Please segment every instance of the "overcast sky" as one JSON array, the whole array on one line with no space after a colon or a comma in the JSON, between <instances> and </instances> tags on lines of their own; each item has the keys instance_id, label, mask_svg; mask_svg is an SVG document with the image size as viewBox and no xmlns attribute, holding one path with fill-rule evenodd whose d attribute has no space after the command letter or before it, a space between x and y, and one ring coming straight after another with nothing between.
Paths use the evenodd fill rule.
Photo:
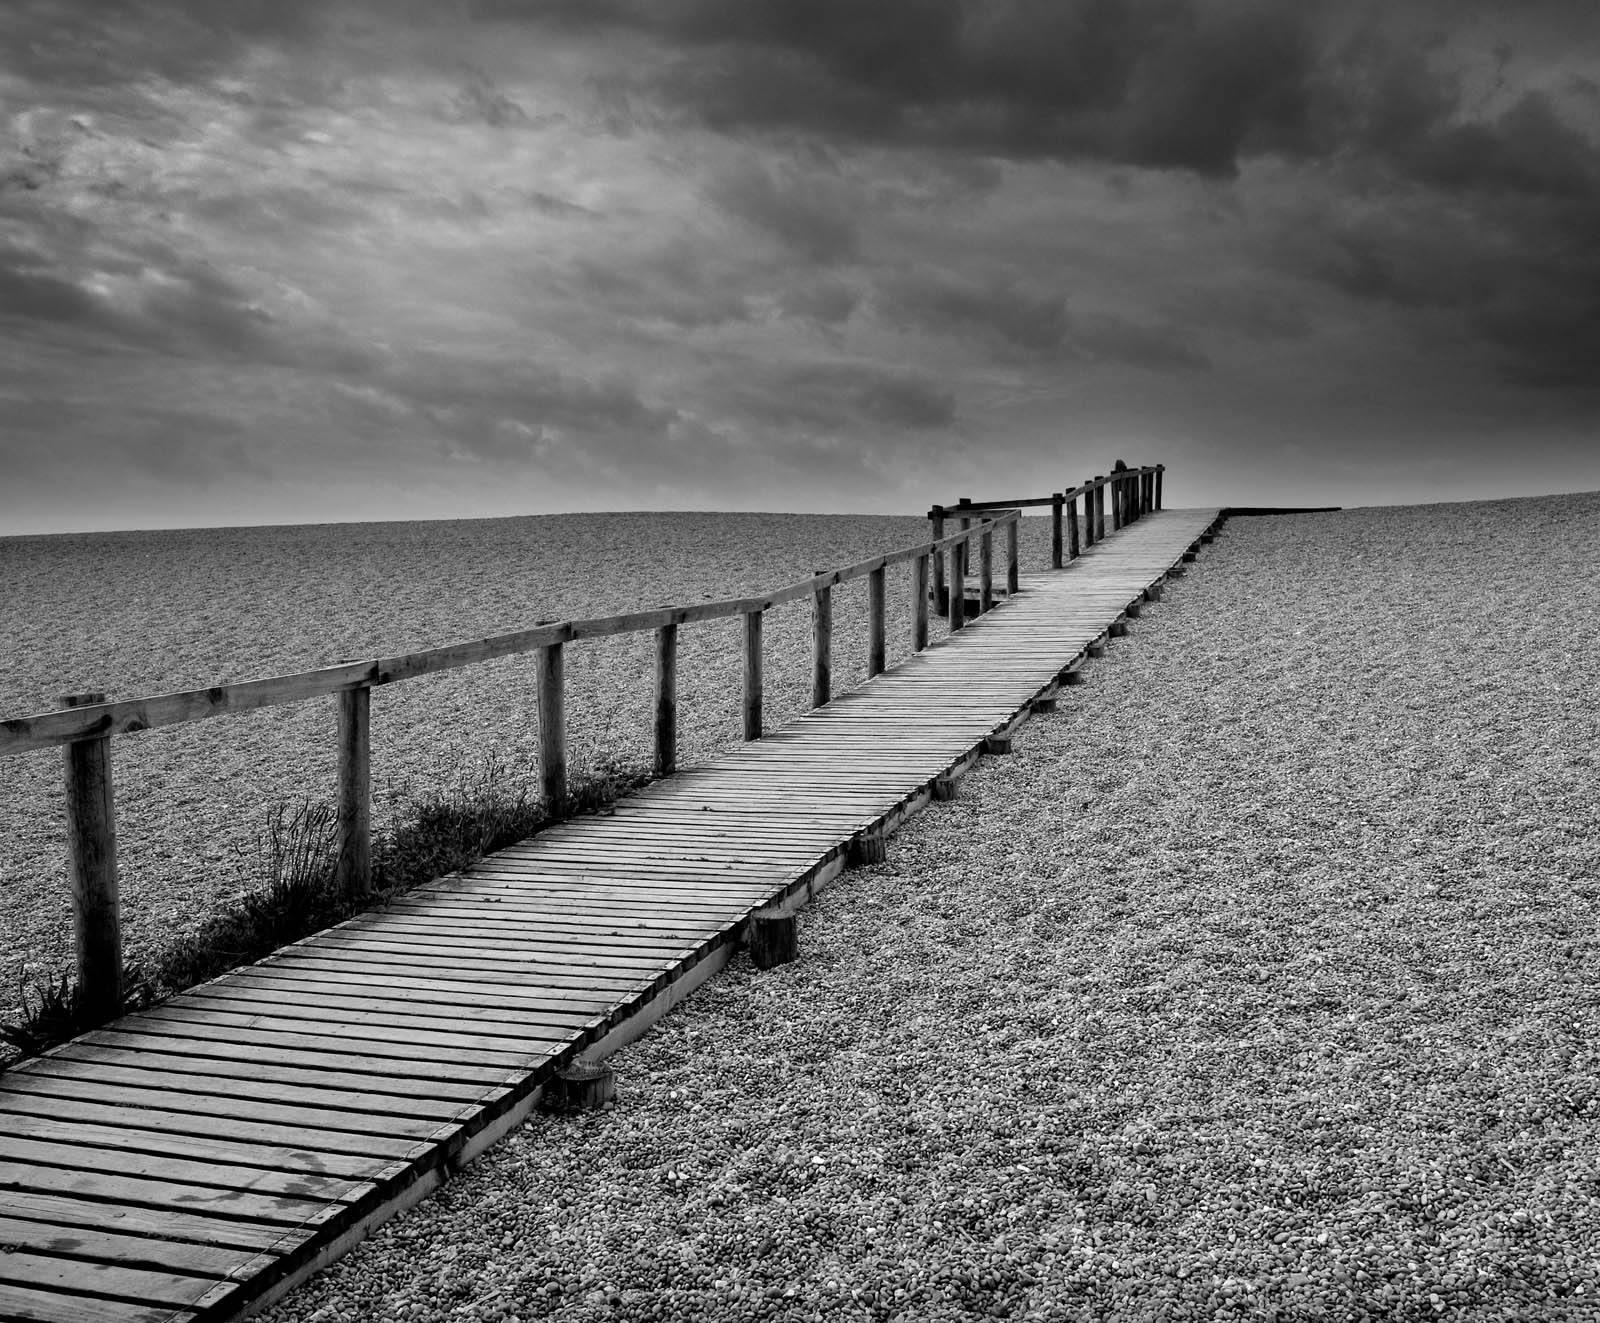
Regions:
<instances>
[{"instance_id":1,"label":"overcast sky","mask_svg":"<svg viewBox=\"0 0 1600 1323\"><path fill-rule=\"evenodd\" d=\"M1578 0L364 0L4 0L0 95L0 531L28 531L633 509L924 510L929 502L1042 493L1106 470L1113 458L1169 465L1169 503L1377 503L1600 489L1600 4Z\"/></svg>"}]
</instances>

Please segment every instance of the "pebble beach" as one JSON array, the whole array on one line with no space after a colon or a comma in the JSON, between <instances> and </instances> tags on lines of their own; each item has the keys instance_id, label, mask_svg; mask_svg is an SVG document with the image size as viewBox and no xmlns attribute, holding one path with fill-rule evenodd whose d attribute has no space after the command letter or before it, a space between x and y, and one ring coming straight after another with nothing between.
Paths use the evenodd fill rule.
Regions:
<instances>
[{"instance_id":1,"label":"pebble beach","mask_svg":"<svg viewBox=\"0 0 1600 1323\"><path fill-rule=\"evenodd\" d=\"M1571 496L1235 520L1057 708L1024 726L1010 756L982 759L952 803L933 805L890 839L887 862L848 872L803 913L799 961L759 973L743 957L614 1058L616 1103L588 1116L537 1118L264 1315L274 1323L404 1319L777 1320L1600 1319L1600 584L1600 493Z\"/></svg>"}]
</instances>

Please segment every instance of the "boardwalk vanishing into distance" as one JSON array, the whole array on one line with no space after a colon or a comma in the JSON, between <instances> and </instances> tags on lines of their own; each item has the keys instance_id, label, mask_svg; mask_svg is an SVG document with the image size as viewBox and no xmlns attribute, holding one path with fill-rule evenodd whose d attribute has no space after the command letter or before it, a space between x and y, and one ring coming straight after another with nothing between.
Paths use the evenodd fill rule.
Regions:
<instances>
[{"instance_id":1,"label":"boardwalk vanishing into distance","mask_svg":"<svg viewBox=\"0 0 1600 1323\"><path fill-rule=\"evenodd\" d=\"M490 856L468 869L139 1013L125 1015L0 1076L0 1319L82 1323L173 1323L238 1317L270 1301L335 1258L524 1120L560 1071L601 1058L632 1039L726 963L758 910L797 906L855 860L881 857L882 839L986 752L1005 752L1012 729L1073 681L1083 657L1097 654L1219 520L1217 510L1148 511L1062 567L1024 576L995 609L853 690L705 765L683 768L618 802L614 814L573 820Z\"/></svg>"}]
</instances>

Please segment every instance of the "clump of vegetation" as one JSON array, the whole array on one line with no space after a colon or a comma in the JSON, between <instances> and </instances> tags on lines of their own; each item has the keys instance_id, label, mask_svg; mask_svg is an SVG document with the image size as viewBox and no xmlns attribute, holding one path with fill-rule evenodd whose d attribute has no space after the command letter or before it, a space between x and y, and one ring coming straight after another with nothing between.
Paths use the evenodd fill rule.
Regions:
<instances>
[{"instance_id":1,"label":"clump of vegetation","mask_svg":"<svg viewBox=\"0 0 1600 1323\"><path fill-rule=\"evenodd\" d=\"M605 810L617 799L654 779L650 772L606 759L571 779L568 802L557 813L512 778L504 762L493 758L462 773L453 786L400 802L391 825L373 840L373 888L369 894L346 894L338 880L339 831L336 810L313 801L276 805L267 815L255 846L252 869L261 882L159 953L148 970L130 966L124 977L124 1009L136 1010L208 980L469 865L554 823ZM69 974L40 981L25 972L12 1021L0 1021L0 1043L26 1057L96 1027L82 1005L75 980Z\"/></svg>"}]
</instances>

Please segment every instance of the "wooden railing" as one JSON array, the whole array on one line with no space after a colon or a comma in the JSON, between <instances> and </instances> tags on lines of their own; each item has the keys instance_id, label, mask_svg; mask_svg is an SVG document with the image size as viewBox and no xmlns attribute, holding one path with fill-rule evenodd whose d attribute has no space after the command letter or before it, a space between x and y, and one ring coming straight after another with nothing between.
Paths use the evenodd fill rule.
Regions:
<instances>
[{"instance_id":1,"label":"wooden railing","mask_svg":"<svg viewBox=\"0 0 1600 1323\"><path fill-rule=\"evenodd\" d=\"M1100 474L1069 490L1040 497L976 502L962 497L955 506L933 505L928 515L934 540L943 538L947 518L959 518L961 531L968 531L974 518L986 516L995 511L1050 506L1052 511L1051 567L1057 569L1106 536L1108 506L1112 532L1147 514L1162 509L1164 464ZM934 563L934 594L941 612L950 612L951 628L959 628L964 606L959 611L951 604L964 601L965 548L953 558L952 580L947 586L942 560ZM989 610L991 593L987 570L982 570L979 611ZM1012 562L1015 566L1016 524L1012 524ZM1078 508L1080 498L1084 503L1081 542ZM1016 592L1014 568L1007 591Z\"/></svg>"},{"instance_id":2,"label":"wooden railing","mask_svg":"<svg viewBox=\"0 0 1600 1323\"><path fill-rule=\"evenodd\" d=\"M868 676L886 669L886 577L889 567L909 562L913 652L927 647L929 632L929 560L942 583L947 555L959 581L970 541L979 539L984 584L992 579L992 531L1004 527L1009 533L1008 585L1015 591L1018 573L1018 509L987 504L955 533L816 575L763 595L536 625L532 628L391 657L347 661L314 670L149 697L110 702L104 692L63 695L61 709L0 722L0 756L63 746L65 761L68 863L72 892L79 991L85 1013L103 1021L118 1013L122 1000L122 961L110 744L113 736L325 696L337 698L339 881L357 895L371 890L370 693L375 687L497 658L536 652L541 791L551 813L560 813L567 796L567 748L564 706L564 646L569 642L655 630L654 768L663 775L676 767L676 663L679 626L735 616L743 617L743 736L752 741L763 734L762 621L766 609L810 597L813 603L812 706L822 706L831 699L832 589L858 578L868 579ZM966 623L953 611L952 629Z\"/></svg>"}]
</instances>

